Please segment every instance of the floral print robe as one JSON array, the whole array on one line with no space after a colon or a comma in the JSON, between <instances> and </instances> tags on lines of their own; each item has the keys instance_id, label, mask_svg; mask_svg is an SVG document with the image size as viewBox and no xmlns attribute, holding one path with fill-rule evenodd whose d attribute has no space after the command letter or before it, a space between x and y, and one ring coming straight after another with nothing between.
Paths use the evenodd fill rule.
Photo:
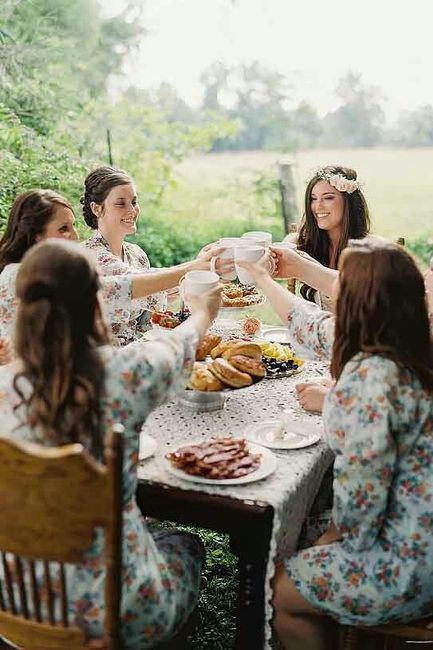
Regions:
<instances>
[{"instance_id":1,"label":"floral print robe","mask_svg":"<svg viewBox=\"0 0 433 650\"><path fill-rule=\"evenodd\" d=\"M120 422L125 426L123 481L123 561L121 614L122 634L126 648L137 649L150 647L171 637L186 620L196 603L203 559L203 548L196 537L176 530L166 530L151 534L135 501L137 481L136 474L139 446L139 434L149 412L167 399L171 393L184 383L190 373L196 345L196 335L190 331L186 334L178 331L156 336L146 343L137 342L122 348L101 348L105 365L105 394L101 404L104 429L108 430L114 423ZM99 528L87 553L85 562L77 567L67 566L67 581L70 598L69 620L83 626L90 637L101 636L104 612L104 592L105 572L103 560L104 539ZM47 445L53 444L37 431L28 427L22 407L14 408L19 400L12 386L12 381L19 364L18 360L0 369L0 413L3 435ZM23 382L24 388L30 388Z\"/></svg>"},{"instance_id":2,"label":"floral print robe","mask_svg":"<svg viewBox=\"0 0 433 650\"><path fill-rule=\"evenodd\" d=\"M333 520L342 537L342 541L300 551L286 562L286 569L301 594L318 609L342 623L372 625L393 621L404 622L431 614L433 599L433 396L422 387L417 377L409 370L400 368L391 360L378 355L357 354L345 367L339 379L326 397L323 415L328 444L335 451ZM332 330L327 315L317 310L316 314L293 315L289 319L289 328L299 341L316 352L318 357L329 356Z\"/></svg>"},{"instance_id":3,"label":"floral print robe","mask_svg":"<svg viewBox=\"0 0 433 650\"><path fill-rule=\"evenodd\" d=\"M124 322L130 318L132 298L132 288L131 275L127 276L119 276L101 277L104 316L112 329L122 328ZM6 266L0 274L0 337L13 338L14 328L16 313L16 299L15 290L16 278L20 265L19 263L13 263Z\"/></svg>"},{"instance_id":4,"label":"floral print robe","mask_svg":"<svg viewBox=\"0 0 433 650\"><path fill-rule=\"evenodd\" d=\"M138 245L126 242L123 243L123 260L112 253L108 243L99 231L95 231L93 235L82 244L96 257L100 272L104 276L115 276L136 273L151 272L150 263L146 254ZM112 333L120 345L126 344L138 339L142 333L150 329L150 314L152 310L164 310L167 306L166 292L160 292L146 298L134 299L131 306L129 317L122 322L116 322L112 327Z\"/></svg>"}]
</instances>

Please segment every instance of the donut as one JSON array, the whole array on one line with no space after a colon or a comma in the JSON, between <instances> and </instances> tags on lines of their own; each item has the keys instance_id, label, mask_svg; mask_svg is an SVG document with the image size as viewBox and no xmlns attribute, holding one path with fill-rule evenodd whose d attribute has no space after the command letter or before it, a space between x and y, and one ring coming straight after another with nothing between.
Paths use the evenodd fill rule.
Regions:
<instances>
[{"instance_id":1,"label":"donut","mask_svg":"<svg viewBox=\"0 0 433 650\"><path fill-rule=\"evenodd\" d=\"M224 359L216 358L209 366L209 370L220 380L224 383L233 388L239 388L251 385L252 383L252 378L249 374L241 372Z\"/></svg>"},{"instance_id":2,"label":"donut","mask_svg":"<svg viewBox=\"0 0 433 650\"><path fill-rule=\"evenodd\" d=\"M212 349L218 345L221 341L221 336L212 334L206 334L201 341L197 349L196 354L196 360L199 361L204 360L210 353Z\"/></svg>"},{"instance_id":3,"label":"donut","mask_svg":"<svg viewBox=\"0 0 433 650\"><path fill-rule=\"evenodd\" d=\"M242 355L261 360L262 356L262 352L260 346L255 343L241 341L225 350L222 355L224 359L229 360L231 356L238 355Z\"/></svg>"},{"instance_id":4,"label":"donut","mask_svg":"<svg viewBox=\"0 0 433 650\"><path fill-rule=\"evenodd\" d=\"M236 368L241 371L249 374L257 378L263 378L266 373L266 368L264 364L261 360L253 358L243 355L235 355L230 358L230 363Z\"/></svg>"},{"instance_id":5,"label":"donut","mask_svg":"<svg viewBox=\"0 0 433 650\"><path fill-rule=\"evenodd\" d=\"M220 391L224 389L225 385L210 371L206 365L199 364L195 364L189 382L189 387L195 390L209 392Z\"/></svg>"}]
</instances>

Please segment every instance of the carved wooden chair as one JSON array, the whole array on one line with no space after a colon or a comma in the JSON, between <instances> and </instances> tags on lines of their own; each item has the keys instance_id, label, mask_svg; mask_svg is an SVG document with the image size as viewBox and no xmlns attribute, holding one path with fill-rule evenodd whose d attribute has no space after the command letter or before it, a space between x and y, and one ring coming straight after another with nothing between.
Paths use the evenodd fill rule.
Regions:
<instances>
[{"instance_id":1,"label":"carved wooden chair","mask_svg":"<svg viewBox=\"0 0 433 650\"><path fill-rule=\"evenodd\" d=\"M107 650L121 650L119 614L121 594L122 502L121 496L122 478L122 426L117 424L107 436L105 450L106 466L96 462L79 443L52 448L0 438L0 576L0 636L19 647L31 650L81 650L98 647ZM83 630L68 620L68 596L64 563L80 563L92 539L92 534L96 526L105 528L105 558L106 566L104 639L88 642ZM59 582L59 593L55 594L53 575ZM60 602L60 616L56 613Z\"/></svg>"}]
</instances>

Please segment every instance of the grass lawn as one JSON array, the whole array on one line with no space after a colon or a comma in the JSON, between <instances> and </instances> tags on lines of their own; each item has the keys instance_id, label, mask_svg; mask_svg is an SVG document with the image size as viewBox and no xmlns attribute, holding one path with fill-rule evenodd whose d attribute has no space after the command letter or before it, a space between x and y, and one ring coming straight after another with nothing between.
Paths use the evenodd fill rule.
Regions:
<instances>
[{"instance_id":1,"label":"grass lawn","mask_svg":"<svg viewBox=\"0 0 433 650\"><path fill-rule=\"evenodd\" d=\"M297 187L299 216L302 212L303 196L307 179L315 168L322 165L337 163L355 168L362 182L372 216L374 231L392 239L399 237L412 238L418 234L429 233L433 236L433 149L383 149L312 150L299 152L292 156ZM246 186L251 179L259 173L277 174L276 164L281 154L274 152L235 152L198 156L185 161L176 169L180 178L196 198L207 188L209 200L207 211L203 210L202 218L215 217L215 207L221 216L236 218L240 214L235 208L243 209L242 216L248 213L248 202L240 188ZM212 205L217 188L225 186L226 192L218 197L217 206ZM183 191L181 182L177 192Z\"/></svg>"}]
</instances>

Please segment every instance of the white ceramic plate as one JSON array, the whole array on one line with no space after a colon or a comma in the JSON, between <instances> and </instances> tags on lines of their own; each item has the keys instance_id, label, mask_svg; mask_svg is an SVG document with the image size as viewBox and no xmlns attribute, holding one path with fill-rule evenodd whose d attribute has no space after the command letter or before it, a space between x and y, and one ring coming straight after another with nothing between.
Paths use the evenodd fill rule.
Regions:
<instances>
[{"instance_id":1,"label":"white ceramic plate","mask_svg":"<svg viewBox=\"0 0 433 650\"><path fill-rule=\"evenodd\" d=\"M254 443L262 445L271 449L300 449L317 443L321 438L320 432L319 428L310 422L305 420L289 421L285 422L284 438L274 440L272 434L278 426L282 424L282 420L275 419L273 420L264 420L258 423L249 425L244 431L245 437Z\"/></svg>"},{"instance_id":2,"label":"white ceramic plate","mask_svg":"<svg viewBox=\"0 0 433 650\"><path fill-rule=\"evenodd\" d=\"M266 327L262 329L260 338L267 340L267 341L284 344L285 343L290 343L290 336L287 327Z\"/></svg>"},{"instance_id":3,"label":"white ceramic plate","mask_svg":"<svg viewBox=\"0 0 433 650\"><path fill-rule=\"evenodd\" d=\"M139 460L141 461L146 459L150 457L155 453L157 446L157 441L148 434L140 433L139 452Z\"/></svg>"},{"instance_id":4,"label":"white ceramic plate","mask_svg":"<svg viewBox=\"0 0 433 650\"><path fill-rule=\"evenodd\" d=\"M173 466L165 456L163 460L165 468L177 477L186 481L198 483L207 484L218 486L223 485L235 485L251 483L258 481L270 475L276 469L277 463L277 459L274 454L263 446L250 443L249 446L250 451L255 454L258 453L262 455L261 462L258 468L249 474L236 478L217 480L189 474ZM175 451L181 447L196 444L201 444L203 440L198 441L186 441L182 444L170 449L168 453Z\"/></svg>"}]
</instances>

